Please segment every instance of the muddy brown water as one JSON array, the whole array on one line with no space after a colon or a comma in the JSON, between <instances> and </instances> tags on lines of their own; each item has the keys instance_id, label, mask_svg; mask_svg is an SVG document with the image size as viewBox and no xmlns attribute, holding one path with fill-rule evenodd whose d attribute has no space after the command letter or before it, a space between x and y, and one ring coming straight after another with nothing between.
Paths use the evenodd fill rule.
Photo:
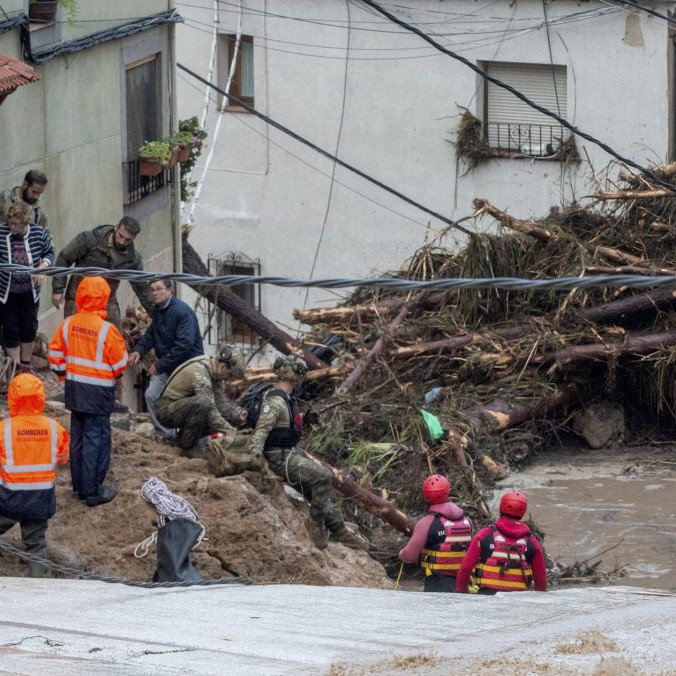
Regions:
<instances>
[{"instance_id":1,"label":"muddy brown water","mask_svg":"<svg viewBox=\"0 0 676 676\"><path fill-rule=\"evenodd\" d=\"M623 576L616 578L615 583L676 591L676 450L668 449L586 451L563 456L559 453L543 457L528 468L502 482L495 501L504 490L515 488L525 491L529 500L529 513L546 535L544 544L548 553L558 561L568 564L590 558L590 562L601 559L599 570L607 571L624 564ZM595 555L615 545L613 549L599 556Z\"/></svg>"}]
</instances>

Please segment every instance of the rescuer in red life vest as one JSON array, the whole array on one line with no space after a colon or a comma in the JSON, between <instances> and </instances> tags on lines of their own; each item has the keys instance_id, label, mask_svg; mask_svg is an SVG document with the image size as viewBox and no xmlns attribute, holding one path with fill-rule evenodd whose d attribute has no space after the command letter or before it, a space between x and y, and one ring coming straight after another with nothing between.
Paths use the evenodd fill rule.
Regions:
<instances>
[{"instance_id":1,"label":"rescuer in red life vest","mask_svg":"<svg viewBox=\"0 0 676 676\"><path fill-rule=\"evenodd\" d=\"M459 506L447 500L451 487L447 479L440 475L431 475L423 483L423 495L429 506L427 514L417 521L412 535L408 543L399 553L399 559L407 563L419 562L425 573L424 592L454 592L456 587L456 576L472 538L473 530L472 523Z\"/></svg>"},{"instance_id":2,"label":"rescuer in red life vest","mask_svg":"<svg viewBox=\"0 0 676 676\"><path fill-rule=\"evenodd\" d=\"M456 591L466 594L471 575L473 576L481 594L494 594L498 591L527 591L533 587L537 591L547 591L547 576L544 553L536 537L532 534L528 525L521 522L521 518L527 513L527 497L519 492L508 492L503 495L500 502L500 518L491 526L480 530L472 541L458 573Z\"/></svg>"}]
</instances>

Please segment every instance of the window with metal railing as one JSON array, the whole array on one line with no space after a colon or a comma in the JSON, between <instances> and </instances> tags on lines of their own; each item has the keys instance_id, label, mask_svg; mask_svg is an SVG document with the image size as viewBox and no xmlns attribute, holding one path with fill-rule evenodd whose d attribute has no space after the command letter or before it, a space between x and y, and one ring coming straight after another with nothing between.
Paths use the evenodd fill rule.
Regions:
<instances>
[{"instance_id":1,"label":"window with metal railing","mask_svg":"<svg viewBox=\"0 0 676 676\"><path fill-rule=\"evenodd\" d=\"M151 194L165 187L174 182L174 175L175 167L168 168L153 176L140 175L139 170L140 160L129 161L122 164L123 170L125 190L124 199L124 205L127 206L134 204Z\"/></svg>"},{"instance_id":2,"label":"window with metal railing","mask_svg":"<svg viewBox=\"0 0 676 676\"><path fill-rule=\"evenodd\" d=\"M499 155L507 157L517 155L539 158L550 158L559 156L571 135L569 130L560 125L529 124L506 122L486 122L485 127L485 136L490 148L500 151Z\"/></svg>"},{"instance_id":3,"label":"window with metal railing","mask_svg":"<svg viewBox=\"0 0 676 676\"><path fill-rule=\"evenodd\" d=\"M223 342L233 343L250 347L258 347L260 340L259 336L242 319L224 311L216 305L209 302L207 335L209 344L217 344ZM209 255L207 261L210 274L217 276L224 275L243 275L258 276L262 273L260 259L252 259L240 252L226 252L216 256ZM261 285L248 283L228 287L229 290L240 298L253 310L260 312L261 306Z\"/></svg>"}]
</instances>

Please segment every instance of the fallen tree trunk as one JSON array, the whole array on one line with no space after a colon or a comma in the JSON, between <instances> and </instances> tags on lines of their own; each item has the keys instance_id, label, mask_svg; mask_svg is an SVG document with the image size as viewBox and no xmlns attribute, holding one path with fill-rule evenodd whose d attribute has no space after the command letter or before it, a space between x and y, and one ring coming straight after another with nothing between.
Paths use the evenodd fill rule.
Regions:
<instances>
[{"instance_id":1,"label":"fallen tree trunk","mask_svg":"<svg viewBox=\"0 0 676 676\"><path fill-rule=\"evenodd\" d=\"M303 346L299 341L280 329L263 315L226 287L205 285L190 285L194 290L219 308L244 322L258 335L284 354L301 353L310 369L325 369L327 364ZM200 276L211 276L207 267L184 235L182 244L183 264L183 272Z\"/></svg>"},{"instance_id":2,"label":"fallen tree trunk","mask_svg":"<svg viewBox=\"0 0 676 676\"><path fill-rule=\"evenodd\" d=\"M306 456L313 461L329 469L333 475L333 485L343 496L353 499L363 508L391 525L397 530L408 536L412 533L415 521L388 501L364 487L344 472L326 463L306 451Z\"/></svg>"},{"instance_id":3,"label":"fallen tree trunk","mask_svg":"<svg viewBox=\"0 0 676 676\"><path fill-rule=\"evenodd\" d=\"M244 379L229 381L228 386L237 389L256 383L263 382L271 382L275 381L277 377L271 369L260 370L251 371L247 369ZM338 366L321 368L309 371L305 379L307 381L313 381L344 376L350 369L350 364L342 364Z\"/></svg>"},{"instance_id":4,"label":"fallen tree trunk","mask_svg":"<svg viewBox=\"0 0 676 676\"><path fill-rule=\"evenodd\" d=\"M634 295L601 305L580 310L581 319L601 324L636 325L653 320L658 313L676 308L676 291L668 288L663 288L638 295Z\"/></svg>"},{"instance_id":5,"label":"fallen tree trunk","mask_svg":"<svg viewBox=\"0 0 676 676\"><path fill-rule=\"evenodd\" d=\"M406 359L412 357L450 352L463 347L482 341L488 340L492 337L511 339L518 338L533 332L533 327L526 324L515 326L510 326L466 334L429 342L423 342L412 345L395 348L388 353L396 359Z\"/></svg>"},{"instance_id":6,"label":"fallen tree trunk","mask_svg":"<svg viewBox=\"0 0 676 676\"><path fill-rule=\"evenodd\" d=\"M554 234L530 222L514 218L505 212L498 209L493 205L484 199L475 199L473 203L476 211L474 215L479 215L486 212L500 222L503 226L534 238L544 243L559 239ZM595 249L597 253L617 262L623 263L638 264L646 261L643 259L632 254L609 247L602 246Z\"/></svg>"},{"instance_id":7,"label":"fallen tree trunk","mask_svg":"<svg viewBox=\"0 0 676 676\"><path fill-rule=\"evenodd\" d=\"M607 275L630 274L651 276L660 275L676 275L676 271L668 268L657 268L650 266L645 266L625 265L616 267L593 266L585 267L583 273L591 275Z\"/></svg>"},{"instance_id":8,"label":"fallen tree trunk","mask_svg":"<svg viewBox=\"0 0 676 676\"><path fill-rule=\"evenodd\" d=\"M313 308L306 310L295 309L293 315L295 319L309 325L322 324L342 323L347 322L356 317L364 320L398 311L407 301L406 297L395 297L372 303L334 308ZM443 301L448 292L435 292L430 294L418 305L423 309L429 310L438 307Z\"/></svg>"},{"instance_id":9,"label":"fallen tree trunk","mask_svg":"<svg viewBox=\"0 0 676 676\"><path fill-rule=\"evenodd\" d=\"M599 192L593 195L589 196L602 201L607 200L640 199L669 198L676 197L676 192L666 189L654 189L656 190L632 191L604 192Z\"/></svg>"}]
</instances>

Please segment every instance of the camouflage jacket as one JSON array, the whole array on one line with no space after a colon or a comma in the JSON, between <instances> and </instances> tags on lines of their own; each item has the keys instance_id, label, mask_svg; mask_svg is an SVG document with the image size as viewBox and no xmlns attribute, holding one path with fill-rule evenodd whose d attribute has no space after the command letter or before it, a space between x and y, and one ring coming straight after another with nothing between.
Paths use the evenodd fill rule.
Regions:
<instances>
[{"instance_id":1,"label":"camouflage jacket","mask_svg":"<svg viewBox=\"0 0 676 676\"><path fill-rule=\"evenodd\" d=\"M14 202L21 199L21 185L0 193L0 222L5 222L7 218L6 212L10 205ZM31 216L31 222L47 228L48 222L46 211L37 203L31 206L32 215Z\"/></svg>"},{"instance_id":2,"label":"camouflage jacket","mask_svg":"<svg viewBox=\"0 0 676 676\"><path fill-rule=\"evenodd\" d=\"M140 254L136 251L133 243L121 251L116 249L112 243L111 236L114 229L113 225L101 225L90 231L84 231L79 234L61 250L56 259L55 266L62 267L69 267L73 265L80 267L97 267L115 270L143 270L143 262ZM66 283L66 277L54 277L52 281L52 290L54 294L62 294L66 288L66 300L74 300L77 287L82 278L78 275L72 275ZM154 306L147 283L130 283L141 303L148 313L152 314ZM116 291L119 285L119 280L108 279L111 290L111 297L115 296Z\"/></svg>"},{"instance_id":3,"label":"camouflage jacket","mask_svg":"<svg viewBox=\"0 0 676 676\"><path fill-rule=\"evenodd\" d=\"M272 394L264 395L258 420L252 434L249 446L249 452L258 455L262 455L264 450L267 439L273 428L287 428L290 424L290 412L285 399L281 396Z\"/></svg>"},{"instance_id":4,"label":"camouflage jacket","mask_svg":"<svg viewBox=\"0 0 676 676\"><path fill-rule=\"evenodd\" d=\"M243 409L226 397L222 380L215 378L211 370L210 357L202 355L188 360L176 368L171 375L160 397L169 401L173 401L197 395L205 395L214 402L215 406L224 419L235 426L240 422L239 416Z\"/></svg>"}]
</instances>

